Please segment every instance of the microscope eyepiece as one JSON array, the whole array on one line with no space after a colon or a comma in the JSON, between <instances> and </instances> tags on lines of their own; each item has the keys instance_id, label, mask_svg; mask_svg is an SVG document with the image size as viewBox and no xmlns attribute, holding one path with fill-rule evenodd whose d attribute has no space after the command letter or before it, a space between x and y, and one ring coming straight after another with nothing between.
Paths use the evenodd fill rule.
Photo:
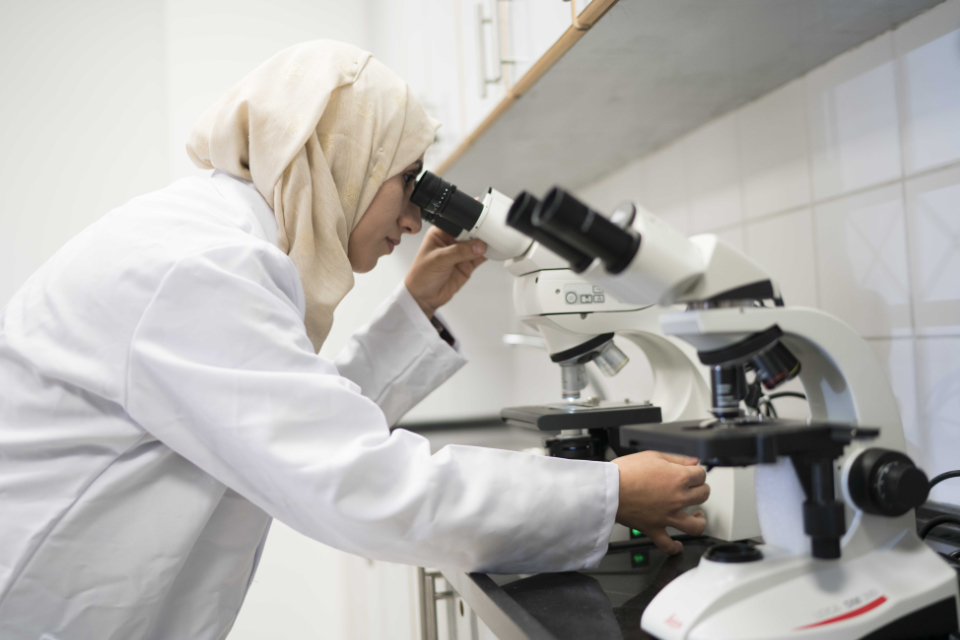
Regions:
<instances>
[{"instance_id":1,"label":"microscope eyepiece","mask_svg":"<svg viewBox=\"0 0 960 640\"><path fill-rule=\"evenodd\" d=\"M422 218L457 237L462 230L472 230L483 211L483 205L468 195L461 192L453 185L427 170L419 179L411 196L411 201L421 209Z\"/></svg>"},{"instance_id":2,"label":"microscope eyepiece","mask_svg":"<svg viewBox=\"0 0 960 640\"><path fill-rule=\"evenodd\" d=\"M600 258L611 274L618 274L627 267L636 255L641 240L639 234L629 229L621 228L602 215L591 209L560 188L554 188L547 195L541 204L533 213L532 224L536 227L543 229L592 258Z\"/></svg>"},{"instance_id":3,"label":"microscope eyepiece","mask_svg":"<svg viewBox=\"0 0 960 640\"><path fill-rule=\"evenodd\" d=\"M570 263L573 271L580 273L588 267L593 259L552 234L545 229L536 227L532 222L533 215L540 202L525 190L517 196L509 210L506 219L507 225L531 238Z\"/></svg>"}]
</instances>

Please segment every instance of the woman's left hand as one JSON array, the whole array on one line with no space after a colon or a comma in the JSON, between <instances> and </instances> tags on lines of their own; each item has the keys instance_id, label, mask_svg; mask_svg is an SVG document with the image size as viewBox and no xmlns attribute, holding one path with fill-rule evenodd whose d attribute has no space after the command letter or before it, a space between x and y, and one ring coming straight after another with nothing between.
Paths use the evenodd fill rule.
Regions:
<instances>
[{"instance_id":1,"label":"woman's left hand","mask_svg":"<svg viewBox=\"0 0 960 640\"><path fill-rule=\"evenodd\" d=\"M482 255L486 249L486 244L479 240L472 240L458 243L454 237L436 227L432 227L427 233L405 279L405 285L426 315L431 319L439 307L447 303L467 281L475 268L487 259Z\"/></svg>"}]
</instances>

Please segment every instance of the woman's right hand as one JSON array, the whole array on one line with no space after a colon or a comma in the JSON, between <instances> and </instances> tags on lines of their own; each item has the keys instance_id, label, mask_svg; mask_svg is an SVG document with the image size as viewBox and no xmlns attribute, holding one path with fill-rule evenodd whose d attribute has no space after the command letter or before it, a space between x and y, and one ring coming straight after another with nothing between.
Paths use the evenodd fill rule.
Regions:
<instances>
[{"instance_id":1,"label":"woman's right hand","mask_svg":"<svg viewBox=\"0 0 960 640\"><path fill-rule=\"evenodd\" d=\"M654 542L659 549L670 554L679 553L683 547L682 543L671 538L666 532L666 527L670 526L691 535L701 535L705 529L706 521L702 510L691 514L682 511L684 507L701 504L709 498L710 489L706 482L706 473L694 458L651 451L645 451L613 459L613 463L618 465L620 478L619 503L616 519L618 523L640 531Z\"/></svg>"}]
</instances>

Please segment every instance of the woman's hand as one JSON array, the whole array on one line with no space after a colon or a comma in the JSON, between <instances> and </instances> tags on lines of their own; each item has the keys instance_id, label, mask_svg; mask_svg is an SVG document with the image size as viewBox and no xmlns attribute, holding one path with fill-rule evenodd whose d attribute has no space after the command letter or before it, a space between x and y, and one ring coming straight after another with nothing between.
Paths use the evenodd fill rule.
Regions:
<instances>
[{"instance_id":1,"label":"woman's hand","mask_svg":"<svg viewBox=\"0 0 960 640\"><path fill-rule=\"evenodd\" d=\"M475 268L485 261L483 254L486 249L485 243L479 240L474 240L458 243L454 237L433 226L427 233L405 279L405 285L426 315L431 319L439 307L447 303L453 296L467 281Z\"/></svg>"},{"instance_id":2,"label":"woman's hand","mask_svg":"<svg viewBox=\"0 0 960 640\"><path fill-rule=\"evenodd\" d=\"M691 535L701 535L705 529L706 523L702 510L691 515L683 511L684 507L701 504L709 498L710 488L705 482L706 474L694 458L651 451L646 451L617 458L612 461L618 465L620 474L619 505L616 517L617 522L640 531L651 539L660 550L672 554L679 553L683 547L682 543L671 539L665 530L668 525Z\"/></svg>"}]
</instances>

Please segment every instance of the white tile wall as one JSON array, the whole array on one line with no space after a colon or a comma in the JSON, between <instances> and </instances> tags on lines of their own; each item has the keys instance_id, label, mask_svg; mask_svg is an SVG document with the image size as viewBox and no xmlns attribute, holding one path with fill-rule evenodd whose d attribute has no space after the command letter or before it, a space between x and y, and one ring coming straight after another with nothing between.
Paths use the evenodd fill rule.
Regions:
<instances>
[{"instance_id":1,"label":"white tile wall","mask_svg":"<svg viewBox=\"0 0 960 640\"><path fill-rule=\"evenodd\" d=\"M749 219L771 213L809 204L811 199L811 189L807 145L807 129L804 84L801 79L790 83L738 111L737 118L739 137L740 164L743 172L744 216Z\"/></svg>"},{"instance_id":2,"label":"white tile wall","mask_svg":"<svg viewBox=\"0 0 960 640\"><path fill-rule=\"evenodd\" d=\"M932 476L950 470L960 468L960 337L932 338L918 340L917 361L919 392L919 409L922 422L923 450L927 473ZM946 500L960 504L960 479L953 479L936 486L932 494L933 499Z\"/></svg>"},{"instance_id":3,"label":"white tile wall","mask_svg":"<svg viewBox=\"0 0 960 640\"><path fill-rule=\"evenodd\" d=\"M684 160L685 180L689 195L690 232L697 233L713 230L741 222L742 201L737 139L736 114L729 114L708 124L688 136L682 145Z\"/></svg>"},{"instance_id":4,"label":"white tile wall","mask_svg":"<svg viewBox=\"0 0 960 640\"><path fill-rule=\"evenodd\" d=\"M810 276L816 273L812 219L812 214L808 208L795 212L768 218L747 224L745 229L747 254L766 268L780 286L783 297L787 304L805 306L817 306L816 280Z\"/></svg>"},{"instance_id":5,"label":"white tile wall","mask_svg":"<svg viewBox=\"0 0 960 640\"><path fill-rule=\"evenodd\" d=\"M883 367L890 381L900 412L909 455L913 457L923 465L927 466L924 437L920 427L917 398L916 351L915 339L872 339L868 341L879 362Z\"/></svg>"},{"instance_id":6,"label":"white tile wall","mask_svg":"<svg viewBox=\"0 0 960 640\"><path fill-rule=\"evenodd\" d=\"M632 198L687 233L715 232L759 261L778 279L788 304L818 306L848 322L867 339L888 375L899 406L908 446L931 474L960 467L960 0L949 0L912 20L856 48L746 106L718 118L666 147L581 190L596 204ZM938 486L933 497L960 503L959 479Z\"/></svg>"},{"instance_id":7,"label":"white tile wall","mask_svg":"<svg viewBox=\"0 0 960 640\"><path fill-rule=\"evenodd\" d=\"M905 181L911 249L912 288L916 331L922 335L960 335L960 166L955 166Z\"/></svg>"},{"instance_id":8,"label":"white tile wall","mask_svg":"<svg viewBox=\"0 0 960 640\"><path fill-rule=\"evenodd\" d=\"M894 32L894 37L902 95L904 143L904 161L907 172L912 173L947 163L960 160L960 5L948 2L907 23Z\"/></svg>"},{"instance_id":9,"label":"white tile wall","mask_svg":"<svg viewBox=\"0 0 960 640\"><path fill-rule=\"evenodd\" d=\"M816 208L818 259L818 281L822 308L846 321L864 337L911 336L911 320L909 275L902 194L902 188L899 183L826 202Z\"/></svg>"},{"instance_id":10,"label":"white tile wall","mask_svg":"<svg viewBox=\"0 0 960 640\"><path fill-rule=\"evenodd\" d=\"M895 82L893 44L892 33L887 33L837 58L808 74L803 80L806 86L814 196L821 199L882 183L901 176L899 126Z\"/></svg>"}]
</instances>

